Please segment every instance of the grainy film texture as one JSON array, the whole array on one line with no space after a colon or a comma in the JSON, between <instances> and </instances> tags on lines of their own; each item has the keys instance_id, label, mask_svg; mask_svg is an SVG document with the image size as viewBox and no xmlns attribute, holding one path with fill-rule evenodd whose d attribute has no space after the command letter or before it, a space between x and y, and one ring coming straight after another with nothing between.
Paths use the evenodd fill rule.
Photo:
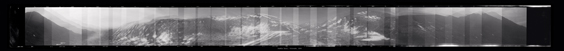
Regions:
<instances>
[{"instance_id":1,"label":"grainy film texture","mask_svg":"<svg viewBox=\"0 0 564 51\"><path fill-rule=\"evenodd\" d=\"M456 45L526 45L527 41L527 8L517 7L180 7L176 8L172 7L165 8L153 7L26 7L25 20L25 45L94 45L139 46L267 46L290 45L319 46L362 46L395 45L433 46Z\"/></svg>"}]
</instances>

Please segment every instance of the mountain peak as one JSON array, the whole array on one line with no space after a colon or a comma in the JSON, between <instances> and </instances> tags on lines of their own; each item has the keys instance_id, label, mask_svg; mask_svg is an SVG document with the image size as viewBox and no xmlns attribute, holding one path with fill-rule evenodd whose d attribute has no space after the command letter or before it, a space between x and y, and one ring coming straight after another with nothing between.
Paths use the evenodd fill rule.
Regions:
<instances>
[{"instance_id":1,"label":"mountain peak","mask_svg":"<svg viewBox=\"0 0 564 51\"><path fill-rule=\"evenodd\" d=\"M487 13L483 13L491 16L493 16L494 18L501 19L502 18L501 14L494 12L485 12Z\"/></svg>"}]
</instances>

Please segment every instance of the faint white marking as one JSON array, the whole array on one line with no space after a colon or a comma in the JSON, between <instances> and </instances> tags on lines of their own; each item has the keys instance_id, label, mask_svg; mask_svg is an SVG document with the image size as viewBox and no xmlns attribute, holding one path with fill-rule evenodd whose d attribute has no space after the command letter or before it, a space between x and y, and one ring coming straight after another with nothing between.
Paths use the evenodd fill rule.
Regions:
<instances>
[{"instance_id":1,"label":"faint white marking","mask_svg":"<svg viewBox=\"0 0 564 51\"><path fill-rule=\"evenodd\" d=\"M542 47L539 45L529 45L526 47Z\"/></svg>"},{"instance_id":2,"label":"faint white marking","mask_svg":"<svg viewBox=\"0 0 564 51\"><path fill-rule=\"evenodd\" d=\"M451 44L443 44L439 45L436 46L440 47L459 47L461 45Z\"/></svg>"},{"instance_id":3,"label":"faint white marking","mask_svg":"<svg viewBox=\"0 0 564 51\"><path fill-rule=\"evenodd\" d=\"M67 43L65 42L61 42L57 44L55 45L61 45Z\"/></svg>"},{"instance_id":4,"label":"faint white marking","mask_svg":"<svg viewBox=\"0 0 564 51\"><path fill-rule=\"evenodd\" d=\"M500 45L487 44L488 45L481 45L479 46L488 47L496 47Z\"/></svg>"},{"instance_id":5,"label":"faint white marking","mask_svg":"<svg viewBox=\"0 0 564 51\"><path fill-rule=\"evenodd\" d=\"M535 7L551 7L551 5L522 5L522 6Z\"/></svg>"},{"instance_id":6,"label":"faint white marking","mask_svg":"<svg viewBox=\"0 0 564 51\"><path fill-rule=\"evenodd\" d=\"M154 34L153 35L152 37L155 38L158 36Z\"/></svg>"},{"instance_id":7,"label":"faint white marking","mask_svg":"<svg viewBox=\"0 0 564 51\"><path fill-rule=\"evenodd\" d=\"M367 14L367 11L363 11L361 12L356 13L359 14L363 14L361 15Z\"/></svg>"},{"instance_id":8,"label":"faint white marking","mask_svg":"<svg viewBox=\"0 0 564 51\"><path fill-rule=\"evenodd\" d=\"M378 41L385 40L389 40L391 39L384 37L386 36L383 36L379 33L377 32L371 31L367 33L370 35L369 38L360 40L363 41Z\"/></svg>"},{"instance_id":9,"label":"faint white marking","mask_svg":"<svg viewBox=\"0 0 564 51\"><path fill-rule=\"evenodd\" d=\"M427 30L420 25L418 25L422 30L427 31Z\"/></svg>"}]
</instances>

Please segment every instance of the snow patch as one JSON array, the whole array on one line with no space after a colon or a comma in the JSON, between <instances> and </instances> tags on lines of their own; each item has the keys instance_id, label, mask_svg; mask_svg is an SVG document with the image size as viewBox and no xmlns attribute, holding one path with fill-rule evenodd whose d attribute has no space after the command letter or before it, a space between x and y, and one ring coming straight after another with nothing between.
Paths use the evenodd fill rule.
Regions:
<instances>
[{"instance_id":1,"label":"snow patch","mask_svg":"<svg viewBox=\"0 0 564 51\"><path fill-rule=\"evenodd\" d=\"M385 40L389 40L391 39L387 38L379 33L378 32L370 31L366 34L370 35L369 38L360 40L363 41L378 41Z\"/></svg>"}]
</instances>

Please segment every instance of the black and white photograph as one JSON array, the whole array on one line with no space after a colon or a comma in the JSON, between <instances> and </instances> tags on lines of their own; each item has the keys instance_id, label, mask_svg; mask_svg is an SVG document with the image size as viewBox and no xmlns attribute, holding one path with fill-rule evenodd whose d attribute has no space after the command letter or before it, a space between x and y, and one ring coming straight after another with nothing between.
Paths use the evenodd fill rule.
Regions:
<instances>
[{"instance_id":1,"label":"black and white photograph","mask_svg":"<svg viewBox=\"0 0 564 51\"><path fill-rule=\"evenodd\" d=\"M26 28L30 33L25 33L25 45L107 45L130 46L188 46L192 45L215 46L251 46L274 45L290 45L323 46L358 45L362 46L367 45L402 45L425 46L472 45L526 45L527 19L526 8L488 7L238 7L227 8L223 7L205 7L183 8L169 8L109 7L30 7L25 9Z\"/></svg>"},{"instance_id":2,"label":"black and white photograph","mask_svg":"<svg viewBox=\"0 0 564 51\"><path fill-rule=\"evenodd\" d=\"M78 6L87 4L68 5L62 6L46 6L49 5L59 5L57 4L47 4L35 2L29 2L35 4L11 4L8 9L9 43L10 49L91 49L97 51L104 51L94 49L112 49L130 51L154 49L160 50L163 49L213 49L220 50L243 49L262 49L285 50L314 50L321 49L325 50L342 49L370 50L391 49L418 50L416 49L403 49L406 48L416 48L427 49L447 47L462 48L466 47L479 48L514 47L540 47L551 48L551 5L490 5L486 4L480 5L425 5L421 4L401 5L407 3L414 3L412 2L401 2L381 1L392 3L376 4L343 4L307 4L299 3L297 5L278 3L269 5L268 2L258 3L256 5L250 4L228 3L226 0L225 4L194 4L198 2L189 2L182 4L173 4L174 6L150 4L152 6L143 6L144 3L127 2L130 3L119 3L124 6L112 6L101 4L97 4L86 6ZM470 50L479 50L477 49L467 49Z\"/></svg>"}]
</instances>

